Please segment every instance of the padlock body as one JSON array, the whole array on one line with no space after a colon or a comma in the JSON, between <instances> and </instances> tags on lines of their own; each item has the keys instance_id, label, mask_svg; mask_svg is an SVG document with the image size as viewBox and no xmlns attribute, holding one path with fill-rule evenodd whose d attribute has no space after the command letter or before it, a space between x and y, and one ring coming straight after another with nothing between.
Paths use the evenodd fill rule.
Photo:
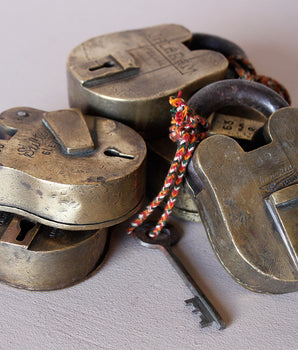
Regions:
<instances>
[{"instance_id":1,"label":"padlock body","mask_svg":"<svg viewBox=\"0 0 298 350\"><path fill-rule=\"evenodd\" d=\"M195 194L196 202L203 222L214 250L222 264L237 282L254 291L268 293L282 293L296 291L298 287L297 233L298 203L298 177L296 169L298 165L297 150L298 143L297 132L298 109L292 108L283 108L274 113L265 125L266 145L246 153L234 139L221 135L215 135L205 140L200 144L195 152L192 164L196 174L201 183L202 190Z\"/></svg>"},{"instance_id":2,"label":"padlock body","mask_svg":"<svg viewBox=\"0 0 298 350\"><path fill-rule=\"evenodd\" d=\"M0 281L15 287L31 290L52 290L68 287L85 279L98 269L105 255L107 249L108 229L103 229L90 231L67 231L36 224L32 224L32 229L27 232L27 237L21 237L18 224L24 222L28 225L28 221L10 213L0 212Z\"/></svg>"},{"instance_id":3,"label":"padlock body","mask_svg":"<svg viewBox=\"0 0 298 350\"><path fill-rule=\"evenodd\" d=\"M234 106L212 113L207 119L209 127L208 132L210 136L220 134L227 135L234 138L239 144L247 150L255 148L254 136L257 131L264 126L267 119L263 114L254 109L243 106ZM157 139L147 140L148 155L147 168L147 193L150 198L154 198L163 186L163 182L166 176L178 146L167 137L163 137ZM201 222L200 216L195 202L189 190L188 182L184 180L172 212L174 215L183 219L197 222Z\"/></svg>"},{"instance_id":4,"label":"padlock body","mask_svg":"<svg viewBox=\"0 0 298 350\"><path fill-rule=\"evenodd\" d=\"M14 108L2 113L0 117L0 130L2 130L2 139L0 139L0 209L6 211L26 216L43 224L64 229L77 230L85 230L111 226L125 220L138 210L144 197L145 187L145 168L146 146L141 136L127 126L115 121L104 118L89 116L85 117L86 123L94 144L93 150L79 154L66 154L59 143L43 122L45 112L30 108ZM62 130L70 127L64 117L69 111L61 111ZM28 115L24 117L19 116L20 111ZM115 155L112 151L119 152L119 156ZM72 142L71 136L66 141Z\"/></svg>"},{"instance_id":5,"label":"padlock body","mask_svg":"<svg viewBox=\"0 0 298 350\"><path fill-rule=\"evenodd\" d=\"M183 90L185 98L189 98L193 93L206 84L224 78L228 65L227 59L218 52L206 50L191 50L184 44L190 41L192 37L191 32L182 26L171 24L103 35L90 39L73 49L68 58L67 67L69 100L70 106L80 108L85 112L97 114L121 121L131 126L147 138L166 134L170 119L168 100L170 95L176 95L179 90Z\"/></svg>"}]
</instances>

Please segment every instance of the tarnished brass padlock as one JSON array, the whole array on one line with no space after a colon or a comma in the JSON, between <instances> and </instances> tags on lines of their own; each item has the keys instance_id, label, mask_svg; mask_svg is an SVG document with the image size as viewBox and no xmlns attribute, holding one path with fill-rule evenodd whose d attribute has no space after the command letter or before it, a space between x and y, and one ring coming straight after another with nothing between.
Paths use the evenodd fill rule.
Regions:
<instances>
[{"instance_id":1,"label":"tarnished brass padlock","mask_svg":"<svg viewBox=\"0 0 298 350\"><path fill-rule=\"evenodd\" d=\"M209 132L211 135L218 134L226 135L234 138L241 146L247 150L258 147L263 141L258 136L267 119L275 111L280 108L288 106L288 103L278 94L269 88L259 83L238 79L228 79L210 84L194 94L187 103L194 111L207 119L209 126Z\"/></svg>"},{"instance_id":2,"label":"tarnished brass padlock","mask_svg":"<svg viewBox=\"0 0 298 350\"><path fill-rule=\"evenodd\" d=\"M0 212L0 281L16 287L32 290L49 290L58 289L70 286L81 281L97 270L100 265L107 250L108 238L108 229L104 228L99 230L75 231L67 231L42 225L19 216L4 212Z\"/></svg>"},{"instance_id":3,"label":"tarnished brass padlock","mask_svg":"<svg viewBox=\"0 0 298 350\"><path fill-rule=\"evenodd\" d=\"M68 58L68 85L70 106L80 108L85 112L97 114L121 121L133 127L145 137L155 137L167 133L167 129L170 123L168 100L169 96L175 94L180 90L184 91L185 98L189 98L193 93L203 86L214 81L224 78L228 65L227 59L218 52L207 50L193 50L189 48L192 38L192 33L181 25L170 24L99 36L85 42L73 49Z\"/></svg>"},{"instance_id":4,"label":"tarnished brass padlock","mask_svg":"<svg viewBox=\"0 0 298 350\"><path fill-rule=\"evenodd\" d=\"M232 57L241 57L247 60L247 56L243 49L233 42L224 38L214 35L202 33L192 33L192 36L189 42L185 43L190 50L210 50L218 52L225 56L228 60ZM229 65L224 79L228 79L239 78L233 66Z\"/></svg>"},{"instance_id":5,"label":"tarnished brass padlock","mask_svg":"<svg viewBox=\"0 0 298 350\"><path fill-rule=\"evenodd\" d=\"M206 139L197 147L188 170L188 178L204 225L213 248L221 263L236 281L245 287L256 292L273 293L284 293L298 290L298 262L297 258L298 250L298 176L297 172L298 162L297 152L298 140L297 134L298 124L298 108L285 107L273 113L266 123L263 129L264 144L256 149L245 152L236 141L225 135L215 135Z\"/></svg>"},{"instance_id":6,"label":"tarnished brass padlock","mask_svg":"<svg viewBox=\"0 0 298 350\"><path fill-rule=\"evenodd\" d=\"M272 112L282 107L287 106L287 103L276 93L263 85L242 80L234 79L229 79L210 84L200 90L189 100L188 104L198 113L207 119L209 126L209 131L210 135L221 134L231 136L243 147L247 150L255 148L260 141L258 135L259 130L263 127L267 119ZM147 141L148 149L148 167L147 171L150 182L147 184L149 197L153 197L160 189L176 151L176 145L167 137ZM187 184L184 184L178 197L172 214L184 219L198 222L201 221L197 206L194 200L187 189Z\"/></svg>"},{"instance_id":7,"label":"tarnished brass padlock","mask_svg":"<svg viewBox=\"0 0 298 350\"><path fill-rule=\"evenodd\" d=\"M0 115L0 210L15 213L49 226L71 230L88 230L111 226L123 221L137 211L143 200L145 188L145 166L146 146L142 138L135 131L121 123L101 117L85 116L78 110L62 110L54 112L46 112L26 107L9 109Z\"/></svg>"},{"instance_id":8,"label":"tarnished brass padlock","mask_svg":"<svg viewBox=\"0 0 298 350\"><path fill-rule=\"evenodd\" d=\"M147 141L148 151L148 158L147 175L150 180L147 184L147 192L150 198L152 198L157 194L161 187L176 151L176 145L168 139L168 135L160 138L155 138ZM210 50L218 52L222 54L227 58L238 55L246 57L245 53L239 46L232 42L223 38L214 35L199 33L193 33L191 38L187 45L190 50ZM173 215L188 220L199 222L201 221L196 205L185 185L182 185L173 210ZM228 69L225 78L234 78L234 69ZM251 110L246 111L251 115L258 112Z\"/></svg>"}]
</instances>

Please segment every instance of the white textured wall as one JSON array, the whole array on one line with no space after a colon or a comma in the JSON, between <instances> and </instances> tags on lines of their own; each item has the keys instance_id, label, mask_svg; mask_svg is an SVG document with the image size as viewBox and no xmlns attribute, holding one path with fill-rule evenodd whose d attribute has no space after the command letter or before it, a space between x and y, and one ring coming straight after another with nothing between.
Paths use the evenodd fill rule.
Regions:
<instances>
[{"instance_id":1,"label":"white textured wall","mask_svg":"<svg viewBox=\"0 0 298 350\"><path fill-rule=\"evenodd\" d=\"M256 349L274 349L291 350L297 348L297 293L273 296L256 294L246 290L231 279L214 256L202 226L179 221L179 225L184 229L185 234L178 248L180 256L184 258L185 264L221 312L229 327L221 333L214 328L199 329L199 320L182 301L192 296L162 253L141 247L120 228L113 233L111 248L104 265L95 276L80 284L64 290L49 292L30 292L19 290L0 284L0 349L48 350L57 349ZM96 0L82 1L74 0L29 1L0 0L0 41L1 45L0 66L0 110L22 105L48 110L53 110L67 107L65 63L68 54L74 46L91 37L105 33L142 27L164 23L181 23L194 32L202 32L220 35L237 43L245 50L259 73L275 77L287 86L291 94L294 106L298 106L297 62L298 4L296 0L274 1L257 0L245 1L198 0L170 1L163 0L101 1Z\"/></svg>"}]
</instances>

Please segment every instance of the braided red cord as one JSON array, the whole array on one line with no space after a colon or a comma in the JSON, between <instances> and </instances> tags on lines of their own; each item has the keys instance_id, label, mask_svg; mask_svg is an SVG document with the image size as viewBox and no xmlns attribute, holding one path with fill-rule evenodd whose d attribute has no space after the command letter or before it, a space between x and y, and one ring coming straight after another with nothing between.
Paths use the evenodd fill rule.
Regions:
<instances>
[{"instance_id":1,"label":"braided red cord","mask_svg":"<svg viewBox=\"0 0 298 350\"><path fill-rule=\"evenodd\" d=\"M257 74L255 69L249 60L239 55L238 55L228 57L230 66L235 70L239 77L248 80L258 82L270 88L280 94L288 103L290 106L291 102L290 96L286 88L276 80L272 78Z\"/></svg>"},{"instance_id":2,"label":"braided red cord","mask_svg":"<svg viewBox=\"0 0 298 350\"><path fill-rule=\"evenodd\" d=\"M181 96L181 90L178 94L177 98L170 97L169 103L175 108L171 109L172 117L169 137L172 141L177 142L177 150L161 190L154 200L145 208L131 224L127 232L130 234L148 218L154 210L154 209L158 207L171 190L169 198L162 215L153 231L150 234L151 237L156 237L160 232L164 226L175 204L187 166L197 143L208 136L207 129L208 129L207 124L205 119L195 114L185 103Z\"/></svg>"}]
</instances>

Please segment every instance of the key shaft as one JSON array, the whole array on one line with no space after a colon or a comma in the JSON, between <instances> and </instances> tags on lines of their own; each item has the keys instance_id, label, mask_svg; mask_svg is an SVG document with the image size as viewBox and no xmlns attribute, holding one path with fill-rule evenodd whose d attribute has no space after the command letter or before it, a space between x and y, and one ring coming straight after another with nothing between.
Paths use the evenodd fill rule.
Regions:
<instances>
[{"instance_id":1,"label":"key shaft","mask_svg":"<svg viewBox=\"0 0 298 350\"><path fill-rule=\"evenodd\" d=\"M226 328L224 321L211 303L205 294L198 285L192 277L181 261L169 246L160 246L159 250L163 251L166 257L171 264L175 269L186 285L194 296L193 298L186 300L186 304L192 304L195 308L194 312L198 312L198 308L199 309L203 317L201 325L203 327L208 326L209 324L214 322L218 329L222 329Z\"/></svg>"},{"instance_id":2,"label":"key shaft","mask_svg":"<svg viewBox=\"0 0 298 350\"><path fill-rule=\"evenodd\" d=\"M200 313L201 320L200 325L202 328L210 325L214 323L218 329L224 329L226 326L223 320L212 304L184 266L181 261L173 251L172 248L179 240L179 235L176 229L172 229L168 224L157 237L152 238L148 235L153 227L149 222L139 227L135 230L135 236L139 243L150 248L156 248L162 251L183 280L186 285L192 293L194 297L185 301L186 305L192 305L194 308L193 313Z\"/></svg>"}]
</instances>

